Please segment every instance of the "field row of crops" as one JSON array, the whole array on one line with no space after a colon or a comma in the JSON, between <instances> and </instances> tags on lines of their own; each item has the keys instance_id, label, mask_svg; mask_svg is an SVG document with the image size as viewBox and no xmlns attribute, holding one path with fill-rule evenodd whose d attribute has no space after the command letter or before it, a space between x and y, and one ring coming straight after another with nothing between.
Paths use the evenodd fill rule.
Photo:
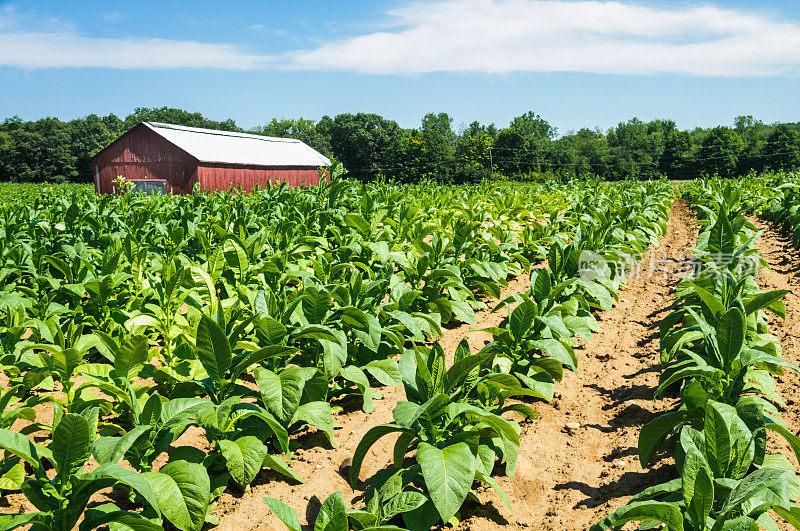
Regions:
<instances>
[{"instance_id":1,"label":"field row of crops","mask_svg":"<svg viewBox=\"0 0 800 531\"><path fill-rule=\"evenodd\" d=\"M787 407L777 391L774 377L799 368L782 358L779 340L769 332L763 312L768 311L785 319L784 290L761 291L755 281L759 269L767 264L754 245L760 234L741 212L759 212L768 219L783 219L782 210L797 210L799 204L790 202L796 185L784 184L771 194L766 192L765 184L776 184L773 179L751 184L743 192L717 180L697 181L686 190L704 224L694 251L698 267L679 284L671 313L660 324L662 370L655 398L670 392L679 394L679 409L657 417L642 428L639 439L639 459L646 468L667 439L680 477L646 489L592 528L598 530L616 528L629 521L643 521L643 529L663 524L670 530L777 529L776 517L796 528L800 528L800 482L793 465L785 456L767 452L769 433L783 437L799 458L800 440L783 422L778 409ZM786 194L780 201L766 199Z\"/></svg>"},{"instance_id":2,"label":"field row of crops","mask_svg":"<svg viewBox=\"0 0 800 531\"><path fill-rule=\"evenodd\" d=\"M492 474L514 475L520 429L512 414L532 415L529 400L551 400L565 369L577 369L576 337L588 338L597 325L592 312L610 309L624 272L614 267L586 267L585 262L628 264L663 234L673 191L664 183L583 184L551 188L404 186L342 182L311 189L274 188L251 194L199 194L183 197L99 196L45 192L26 201L7 200L0 208L3 293L0 297L2 393L0 489L24 494L23 513L0 518L1 528L90 529L106 524L115 529L199 528L214 524L213 503L225 490L246 490L264 467L295 481L304 481L290 466L299 433L316 428L335 446L334 412L355 397L364 411L371 411L380 386L404 386L406 399L395 406L393 423L372 427L354 453L350 476L355 489L365 451L388 433L400 433L394 448L395 465L368 479L364 508L347 510L340 494L324 503L317 524L330 529L364 529L397 525L420 530L454 519L477 481L490 485L505 499ZM531 290L512 295L494 309L510 312L500 325L488 330L495 339L477 354L464 341L454 353L445 353L435 342L446 325L475 322L475 313L511 279L531 269ZM299 528L298 518L280 500L266 500L290 528ZM180 444L188 429L200 430L206 439L202 447ZM547 267L530 267L547 257Z\"/></svg>"}]
</instances>

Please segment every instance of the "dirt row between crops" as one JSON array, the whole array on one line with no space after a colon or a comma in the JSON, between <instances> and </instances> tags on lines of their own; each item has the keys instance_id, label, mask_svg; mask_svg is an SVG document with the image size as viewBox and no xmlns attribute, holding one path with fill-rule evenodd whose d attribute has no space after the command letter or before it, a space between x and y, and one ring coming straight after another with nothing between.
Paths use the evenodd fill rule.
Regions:
<instances>
[{"instance_id":1,"label":"dirt row between crops","mask_svg":"<svg viewBox=\"0 0 800 531\"><path fill-rule=\"evenodd\" d=\"M553 404L536 403L537 419L523 424L517 474L512 478L496 478L512 502L513 512L506 508L491 489L479 491L480 505L468 501L458 529L479 531L501 529L583 530L643 488L666 479L675 473L673 464L666 459L651 470L641 470L636 451L639 430L644 423L674 406L674 400L652 401L660 370L658 363L658 324L674 298L674 288L681 277L680 266L697 237L693 215L684 201L675 202L661 245L648 251L620 294L620 302L611 310L598 315L602 332L578 349L579 365L578 374L566 373L565 380L557 385ZM334 432L338 448L330 449L321 436L309 432L301 441L307 449L296 452L293 466L308 482L296 486L271 473L262 473L250 492L238 497L225 493L214 512L220 519L220 530L282 529L261 498L265 496L277 497L297 510L302 522L312 521L322 501L335 490L343 491L346 501L356 506L363 504L363 491L352 492L343 472L359 441L371 426L391 421L391 409L404 395L400 388L382 389L385 399L373 402L377 410L367 416L354 405L334 418L342 427ZM469 330L499 324L503 313L477 312L478 324L447 330L441 342L446 352L451 354L462 337L467 337L474 352L490 340L490 335ZM368 455L361 473L362 481L390 462L393 438L386 437ZM511 283L505 293L525 291L530 286L525 274Z\"/></svg>"},{"instance_id":2,"label":"dirt row between crops","mask_svg":"<svg viewBox=\"0 0 800 531\"><path fill-rule=\"evenodd\" d=\"M790 239L766 223L750 218L765 234L755 243L768 263L769 268L762 269L757 279L760 287L765 290L785 289L791 291L783 298L786 309L785 321L771 313L766 313L770 331L780 339L783 358L800 366L800 251L794 248ZM787 408L781 412L782 418L790 430L794 433L800 432L800 398L797 393L800 388L800 374L788 369L784 376L775 377L778 384L777 390L786 402ZM779 437L771 437L772 448L787 456L797 465L797 461L788 445Z\"/></svg>"}]
</instances>

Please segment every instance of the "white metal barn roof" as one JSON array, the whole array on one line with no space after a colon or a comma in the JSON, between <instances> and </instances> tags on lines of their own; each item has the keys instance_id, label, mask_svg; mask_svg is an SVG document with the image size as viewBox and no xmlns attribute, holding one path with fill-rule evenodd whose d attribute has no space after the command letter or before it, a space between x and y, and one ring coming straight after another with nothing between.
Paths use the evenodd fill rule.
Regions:
<instances>
[{"instance_id":1,"label":"white metal barn roof","mask_svg":"<svg viewBox=\"0 0 800 531\"><path fill-rule=\"evenodd\" d=\"M330 164L330 160L299 140L189 127L153 122L143 122L144 125L171 143L177 146L202 162L273 166L326 166Z\"/></svg>"}]
</instances>

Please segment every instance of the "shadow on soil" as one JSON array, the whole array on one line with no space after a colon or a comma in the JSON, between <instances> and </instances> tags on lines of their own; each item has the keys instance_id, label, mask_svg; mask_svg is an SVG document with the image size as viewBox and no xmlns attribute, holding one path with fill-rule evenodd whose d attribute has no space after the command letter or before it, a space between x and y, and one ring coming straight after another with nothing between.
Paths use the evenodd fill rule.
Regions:
<instances>
[{"instance_id":1,"label":"shadow on soil","mask_svg":"<svg viewBox=\"0 0 800 531\"><path fill-rule=\"evenodd\" d=\"M642 472L631 471L625 473L615 481L595 487L582 482L570 481L555 485L555 490L573 490L581 492L586 498L578 502L573 508L578 509L583 508L595 508L618 497L629 496L641 492L644 488L664 482L675 476L675 470L673 466L664 464L650 470ZM638 468L638 463L627 465Z\"/></svg>"}]
</instances>

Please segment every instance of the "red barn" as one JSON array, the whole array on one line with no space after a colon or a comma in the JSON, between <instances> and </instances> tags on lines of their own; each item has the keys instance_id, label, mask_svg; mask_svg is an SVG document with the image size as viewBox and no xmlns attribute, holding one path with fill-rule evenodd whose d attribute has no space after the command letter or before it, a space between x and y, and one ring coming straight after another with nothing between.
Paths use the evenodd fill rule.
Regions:
<instances>
[{"instance_id":1,"label":"red barn","mask_svg":"<svg viewBox=\"0 0 800 531\"><path fill-rule=\"evenodd\" d=\"M202 189L218 190L240 185L244 191L274 181L287 181L291 186L314 185L319 183L319 168L331 164L327 158L299 140L189 127L144 121L126 133L90 159L95 173L95 188L98 193L110 194L118 192L118 186L114 181L119 175L134 184L134 190L148 191L160 190L165 193L186 194L198 183Z\"/></svg>"}]
</instances>

